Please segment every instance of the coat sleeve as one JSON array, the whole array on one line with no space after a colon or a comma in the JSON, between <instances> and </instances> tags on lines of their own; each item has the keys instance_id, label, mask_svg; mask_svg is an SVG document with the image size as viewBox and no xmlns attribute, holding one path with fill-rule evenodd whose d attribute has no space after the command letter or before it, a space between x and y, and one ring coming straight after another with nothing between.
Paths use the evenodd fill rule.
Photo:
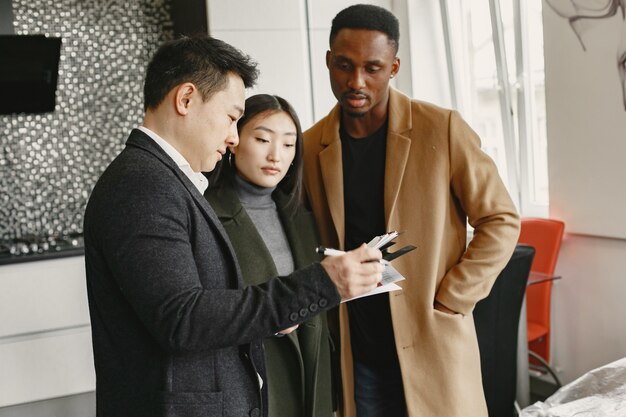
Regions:
<instances>
[{"instance_id":1,"label":"coat sleeve","mask_svg":"<svg viewBox=\"0 0 626 417\"><path fill-rule=\"evenodd\" d=\"M470 314L476 303L488 295L495 280L512 255L519 235L520 221L517 211L498 173L495 163L480 149L480 138L454 110L449 119L450 185L453 201L467 216L468 222L474 229L473 237L457 264L448 270L441 283L435 298L440 302L452 310L464 314Z\"/></svg>"},{"instance_id":2,"label":"coat sleeve","mask_svg":"<svg viewBox=\"0 0 626 417\"><path fill-rule=\"evenodd\" d=\"M317 263L285 277L276 277L261 285L238 289L234 264L226 259L228 247L206 219L182 186L180 190L165 187L166 182L153 178L149 181L128 179L118 181L115 187L94 192L86 214L85 229L91 247L86 248L88 280L95 296L94 305L111 309L117 308L102 297L114 296L130 310L165 351L173 352L198 351L238 345L261 339L309 318L314 303L318 312L339 304L340 297L324 269ZM100 314L112 316L105 308L100 308ZM193 238L198 234L203 234L202 238Z\"/></svg>"}]
</instances>

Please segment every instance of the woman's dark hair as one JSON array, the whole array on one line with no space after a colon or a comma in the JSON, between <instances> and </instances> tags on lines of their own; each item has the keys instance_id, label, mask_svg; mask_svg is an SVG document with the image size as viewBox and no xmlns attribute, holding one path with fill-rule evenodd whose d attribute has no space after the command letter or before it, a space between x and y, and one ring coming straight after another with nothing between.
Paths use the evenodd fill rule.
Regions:
<instances>
[{"instance_id":1,"label":"woman's dark hair","mask_svg":"<svg viewBox=\"0 0 626 417\"><path fill-rule=\"evenodd\" d=\"M280 96L265 94L257 94L246 99L244 115L240 118L237 124L239 134L245 125L261 114L267 114L268 115L279 112L284 112L288 114L294 123L296 130L295 154L294 159L285 176L276 187L289 197L286 207L287 212L294 215L297 209L301 205L303 197L302 184L303 162L303 135L299 119L295 110L289 102ZM230 180L230 176L235 171L234 160L235 156L228 149L227 152L217 168L213 172L214 174L210 176L210 187L218 187L223 181Z\"/></svg>"},{"instance_id":2,"label":"woman's dark hair","mask_svg":"<svg viewBox=\"0 0 626 417\"><path fill-rule=\"evenodd\" d=\"M175 87L186 82L191 82L198 88L204 101L210 99L212 95L226 88L228 81L228 75L232 73L241 77L246 88L253 86L257 80L258 72L255 62L248 56L226 42L204 35L196 35L192 37L184 37L163 43L154 54L147 68L144 86L144 110L157 107L164 99L167 94Z\"/></svg>"},{"instance_id":3,"label":"woman's dark hair","mask_svg":"<svg viewBox=\"0 0 626 417\"><path fill-rule=\"evenodd\" d=\"M331 47L339 31L344 28L353 29L362 29L378 31L385 33L397 53L399 45L399 23L397 18L391 12L384 8L375 5L365 4L357 4L348 7L339 12L335 17L332 22L329 41Z\"/></svg>"}]
</instances>

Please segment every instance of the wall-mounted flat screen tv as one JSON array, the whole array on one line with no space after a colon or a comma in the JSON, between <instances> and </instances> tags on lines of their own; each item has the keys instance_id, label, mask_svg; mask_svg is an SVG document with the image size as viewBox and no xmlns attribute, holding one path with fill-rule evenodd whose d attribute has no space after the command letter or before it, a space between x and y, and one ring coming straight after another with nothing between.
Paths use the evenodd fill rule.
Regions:
<instances>
[{"instance_id":1,"label":"wall-mounted flat screen tv","mask_svg":"<svg viewBox=\"0 0 626 417\"><path fill-rule=\"evenodd\" d=\"M49 37L42 35L0 35L0 114L27 113L42 113L54 111L55 106L59 63L61 44L61 38Z\"/></svg>"}]
</instances>

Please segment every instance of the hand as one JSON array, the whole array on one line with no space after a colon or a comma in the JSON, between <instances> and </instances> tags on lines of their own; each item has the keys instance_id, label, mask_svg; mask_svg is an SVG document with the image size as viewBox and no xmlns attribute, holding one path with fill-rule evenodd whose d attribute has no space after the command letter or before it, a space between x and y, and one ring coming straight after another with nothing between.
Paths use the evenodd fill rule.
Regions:
<instances>
[{"instance_id":1,"label":"hand","mask_svg":"<svg viewBox=\"0 0 626 417\"><path fill-rule=\"evenodd\" d=\"M281 337L290 333L297 329L299 326L300 325L296 325L280 331L275 334L275 336L280 337Z\"/></svg>"},{"instance_id":2,"label":"hand","mask_svg":"<svg viewBox=\"0 0 626 417\"><path fill-rule=\"evenodd\" d=\"M440 301L435 300L434 307L437 310L444 313L454 315L460 313L455 312L439 302Z\"/></svg>"},{"instance_id":3,"label":"hand","mask_svg":"<svg viewBox=\"0 0 626 417\"><path fill-rule=\"evenodd\" d=\"M335 285L343 301L363 294L375 288L382 278L382 274L384 267L379 261L382 257L382 253L377 249L367 247L364 243L358 248L339 256L328 256L321 263Z\"/></svg>"}]
</instances>

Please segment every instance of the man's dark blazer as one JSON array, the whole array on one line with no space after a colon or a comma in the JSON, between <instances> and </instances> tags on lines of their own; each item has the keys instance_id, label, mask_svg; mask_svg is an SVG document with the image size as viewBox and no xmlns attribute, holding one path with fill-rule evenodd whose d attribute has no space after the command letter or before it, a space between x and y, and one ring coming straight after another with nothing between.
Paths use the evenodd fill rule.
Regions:
<instances>
[{"instance_id":1,"label":"man's dark blazer","mask_svg":"<svg viewBox=\"0 0 626 417\"><path fill-rule=\"evenodd\" d=\"M84 220L86 271L96 376L97 415L101 417L220 416L261 416L267 413L257 375L265 376L261 339L304 320L298 312L314 304L325 306L321 311L337 305L341 299L332 282L318 262L285 277L276 278L260 285L243 288L242 278L233 249L219 221L205 199L169 156L150 137L134 129L121 153L109 166L98 181L89 199Z\"/></svg>"}]
</instances>

